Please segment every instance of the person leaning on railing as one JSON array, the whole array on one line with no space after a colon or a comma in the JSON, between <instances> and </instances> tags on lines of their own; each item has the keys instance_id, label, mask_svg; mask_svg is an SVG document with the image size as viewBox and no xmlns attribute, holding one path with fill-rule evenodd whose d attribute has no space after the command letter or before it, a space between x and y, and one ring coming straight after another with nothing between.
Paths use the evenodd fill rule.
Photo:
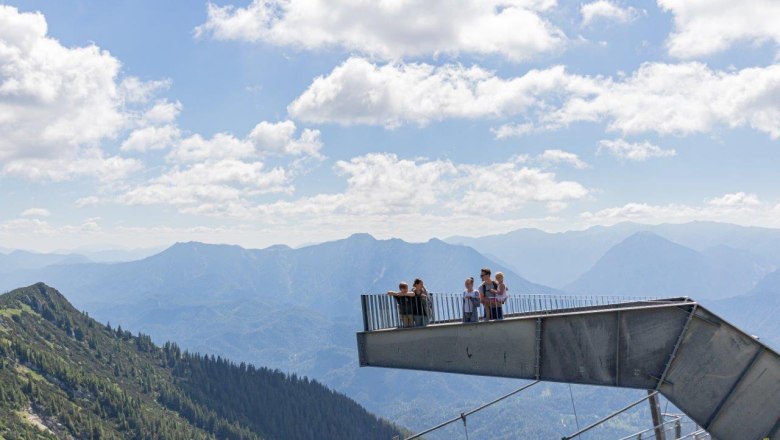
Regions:
<instances>
[{"instance_id":1,"label":"person leaning on railing","mask_svg":"<svg viewBox=\"0 0 780 440\"><path fill-rule=\"evenodd\" d=\"M413 317L415 326L425 326L429 324L432 312L430 298L428 293L424 286L423 280L418 278L414 280L412 291L413 293L412 307Z\"/></svg>"},{"instance_id":2,"label":"person leaning on railing","mask_svg":"<svg viewBox=\"0 0 780 440\"><path fill-rule=\"evenodd\" d=\"M414 324L413 303L415 295L414 292L410 292L406 282L401 282L399 285L399 291L388 291L387 295L394 297L397 303L401 323L401 327L412 327Z\"/></svg>"}]
</instances>

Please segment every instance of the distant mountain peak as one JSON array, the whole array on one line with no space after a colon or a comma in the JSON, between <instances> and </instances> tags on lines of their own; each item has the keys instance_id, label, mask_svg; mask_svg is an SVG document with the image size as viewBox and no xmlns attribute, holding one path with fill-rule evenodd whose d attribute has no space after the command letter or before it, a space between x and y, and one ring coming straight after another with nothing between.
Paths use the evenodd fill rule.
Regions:
<instances>
[{"instance_id":1,"label":"distant mountain peak","mask_svg":"<svg viewBox=\"0 0 780 440\"><path fill-rule=\"evenodd\" d=\"M347 240L352 241L378 241L375 237L368 233L354 233L347 238Z\"/></svg>"}]
</instances>

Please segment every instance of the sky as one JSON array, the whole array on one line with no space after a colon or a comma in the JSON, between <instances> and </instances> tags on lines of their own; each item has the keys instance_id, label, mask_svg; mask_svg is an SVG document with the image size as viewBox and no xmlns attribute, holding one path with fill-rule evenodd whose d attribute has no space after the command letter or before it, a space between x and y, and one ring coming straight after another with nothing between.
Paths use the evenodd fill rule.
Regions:
<instances>
[{"instance_id":1,"label":"sky","mask_svg":"<svg viewBox=\"0 0 780 440\"><path fill-rule=\"evenodd\" d=\"M69 249L144 248L191 240L259 247L282 243L294 246L341 238L357 232L416 241L459 235L479 236L530 227L556 232L629 221L655 223L703 220L780 228L780 20L780 3L773 0L556 1L552 0L382 0L144 1L54 1L0 2L0 248L45 251Z\"/></svg>"}]
</instances>

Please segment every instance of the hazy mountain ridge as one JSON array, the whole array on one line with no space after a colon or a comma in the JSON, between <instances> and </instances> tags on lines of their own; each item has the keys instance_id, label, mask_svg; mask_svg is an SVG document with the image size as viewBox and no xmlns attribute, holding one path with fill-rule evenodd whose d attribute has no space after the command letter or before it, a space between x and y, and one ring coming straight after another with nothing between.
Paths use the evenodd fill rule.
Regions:
<instances>
[{"instance_id":1,"label":"hazy mountain ridge","mask_svg":"<svg viewBox=\"0 0 780 440\"><path fill-rule=\"evenodd\" d=\"M780 319L780 270L776 270L762 279L760 283L745 295L713 302L709 304L715 311L728 318L730 322L751 333L761 338L764 342L780 351L780 327L777 323Z\"/></svg>"},{"instance_id":2,"label":"hazy mountain ridge","mask_svg":"<svg viewBox=\"0 0 780 440\"><path fill-rule=\"evenodd\" d=\"M568 292L579 294L637 296L689 296L699 300L721 299L740 295L750 290L769 271L769 267L747 252L720 246L701 253L649 232L637 232L611 248L599 259L593 267L564 289Z\"/></svg>"},{"instance_id":3,"label":"hazy mountain ridge","mask_svg":"<svg viewBox=\"0 0 780 440\"><path fill-rule=\"evenodd\" d=\"M681 224L668 224L652 225L626 222L610 226L595 226L585 230L550 233L535 229L521 229L504 234L479 237L451 237L444 240L450 243L461 243L487 254L499 255L518 272L532 281L559 288L573 282L591 268L611 248L635 233L644 231L653 233L673 242L700 252L723 246L733 249L738 252L747 252L771 270L780 267L780 229L749 227L717 222L693 222Z\"/></svg>"},{"instance_id":4,"label":"hazy mountain ridge","mask_svg":"<svg viewBox=\"0 0 780 440\"><path fill-rule=\"evenodd\" d=\"M506 271L507 282L516 292L537 293L554 293L554 289L528 282L507 269L494 263L471 248L451 245L435 239L425 243L408 243L401 240L377 240L366 234L356 234L346 239L295 249L279 246L262 249L246 249L233 245L213 245L194 242L176 244L160 253L138 261L110 264L101 263L51 266L38 270L18 271L1 282L5 288L41 281L60 286L79 307L98 304L112 304L154 300L162 305L207 304L214 301L263 298L278 299L278 304L294 304L306 307L316 306L319 311L352 316L359 307L358 294L370 292L382 292L396 287L399 281L422 277L430 291L460 292L465 277L478 275L480 267L492 266L494 271ZM107 292L103 285L112 285L117 288Z\"/></svg>"},{"instance_id":5,"label":"hazy mountain ridge","mask_svg":"<svg viewBox=\"0 0 780 440\"><path fill-rule=\"evenodd\" d=\"M345 438L390 437L398 433L397 429L369 414L353 401L312 381L249 365L182 352L176 344L167 343L161 347L154 346L149 337L103 326L73 308L59 292L41 283L0 295L0 427L0 438L55 438L110 439L128 438L201 439L319 438L323 436Z\"/></svg>"},{"instance_id":6,"label":"hazy mountain ridge","mask_svg":"<svg viewBox=\"0 0 780 440\"><path fill-rule=\"evenodd\" d=\"M0 253L0 273L9 273L20 270L39 269L48 266L58 264L75 264L92 262L91 260L83 255L72 253L40 253L18 250L14 250L7 253Z\"/></svg>"}]
</instances>

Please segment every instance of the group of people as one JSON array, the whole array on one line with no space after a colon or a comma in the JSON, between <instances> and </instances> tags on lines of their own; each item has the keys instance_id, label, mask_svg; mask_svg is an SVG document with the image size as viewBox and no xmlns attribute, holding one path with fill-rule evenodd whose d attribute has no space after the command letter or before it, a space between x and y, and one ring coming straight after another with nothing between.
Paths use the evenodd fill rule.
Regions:
<instances>
[{"instance_id":1,"label":"group of people","mask_svg":"<svg viewBox=\"0 0 780 440\"><path fill-rule=\"evenodd\" d=\"M503 273L497 272L493 281L491 270L483 267L480 274L482 282L476 291L474 287L475 281L473 277L465 279L465 289L462 295L462 322L467 323L478 322L480 318L480 307L484 307L483 320L503 320L503 306L509 296ZM423 280L416 278L411 289L406 282L400 282L398 291L388 291L387 295L394 297L397 303L401 327L427 326L433 315L432 299L425 288Z\"/></svg>"}]
</instances>

